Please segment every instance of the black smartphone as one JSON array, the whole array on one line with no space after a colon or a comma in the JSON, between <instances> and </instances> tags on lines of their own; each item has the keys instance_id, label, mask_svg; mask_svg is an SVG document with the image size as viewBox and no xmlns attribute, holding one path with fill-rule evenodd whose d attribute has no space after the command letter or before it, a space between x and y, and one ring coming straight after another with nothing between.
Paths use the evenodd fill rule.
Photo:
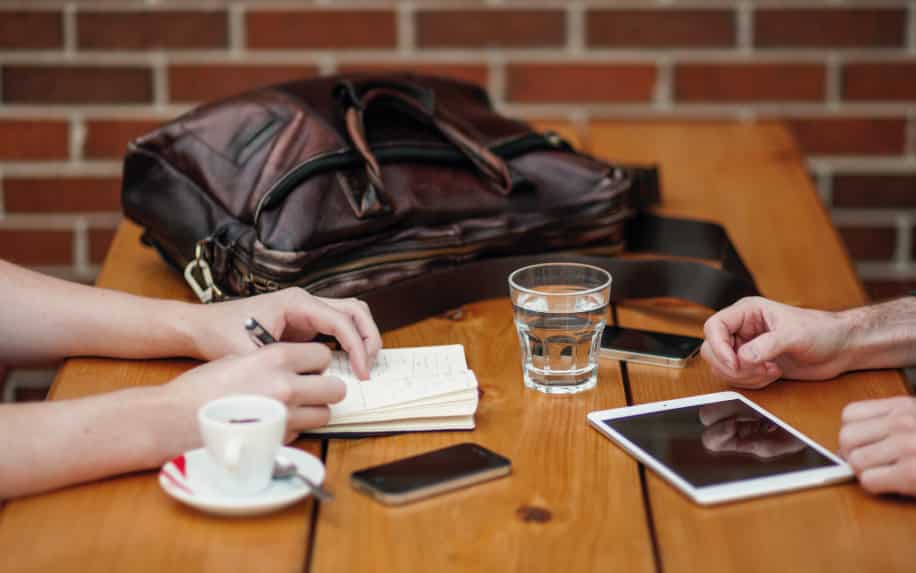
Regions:
<instances>
[{"instance_id":1,"label":"black smartphone","mask_svg":"<svg viewBox=\"0 0 916 573\"><path fill-rule=\"evenodd\" d=\"M507 475L512 471L510 460L477 444L463 443L456 445L357 471L351 474L351 483L356 488L387 504L401 504Z\"/></svg>"},{"instance_id":2,"label":"black smartphone","mask_svg":"<svg viewBox=\"0 0 916 573\"><path fill-rule=\"evenodd\" d=\"M600 346L600 356L626 361L678 368L684 367L689 359L696 354L703 342L702 338L614 326L608 326L603 330Z\"/></svg>"}]
</instances>

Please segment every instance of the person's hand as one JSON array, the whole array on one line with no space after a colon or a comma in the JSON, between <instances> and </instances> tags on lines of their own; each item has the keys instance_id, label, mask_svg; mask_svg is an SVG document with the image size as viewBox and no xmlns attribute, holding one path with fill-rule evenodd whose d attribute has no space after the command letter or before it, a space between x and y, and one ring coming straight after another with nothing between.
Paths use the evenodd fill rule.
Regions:
<instances>
[{"instance_id":1,"label":"person's hand","mask_svg":"<svg viewBox=\"0 0 916 573\"><path fill-rule=\"evenodd\" d=\"M840 452L853 469L863 488L872 493L894 493L916 496L916 398L900 396L892 398L862 401L848 404L842 413L842 425L839 436Z\"/></svg>"},{"instance_id":2,"label":"person's hand","mask_svg":"<svg viewBox=\"0 0 916 573\"><path fill-rule=\"evenodd\" d=\"M711 452L724 452L749 453L765 460L800 451L805 447L804 443L785 430L766 419L742 403L729 401L721 403L708 404L701 407L699 411L699 419L706 428L703 432L701 438L704 447Z\"/></svg>"},{"instance_id":3,"label":"person's hand","mask_svg":"<svg viewBox=\"0 0 916 573\"><path fill-rule=\"evenodd\" d=\"M210 400L233 394L259 394L279 400L288 406L287 441L291 440L301 431L326 425L330 415L328 404L338 402L346 396L346 386L336 377L320 375L330 362L331 354L327 347L319 343L298 344L278 343L255 350L243 355L225 357L197 367L178 377L161 388L163 399L168 405L169 416L164 420L165 428L160 428L157 439L162 439L166 450L165 457L198 446L200 442L196 419L196 410Z\"/></svg>"},{"instance_id":4,"label":"person's hand","mask_svg":"<svg viewBox=\"0 0 916 573\"><path fill-rule=\"evenodd\" d=\"M367 379L371 365L382 345L380 334L367 305L359 299L332 299L313 296L298 288L290 288L253 297L207 305L195 306L188 310L186 318L192 325L189 329L199 358L211 360L225 356L250 352L255 347L243 327L247 319L253 317L259 322L278 340L293 342L311 341L318 333L334 336L349 356L353 371L362 379Z\"/></svg>"},{"instance_id":5,"label":"person's hand","mask_svg":"<svg viewBox=\"0 0 916 573\"><path fill-rule=\"evenodd\" d=\"M715 375L733 386L751 389L761 388L782 377L796 379L815 380L832 378L846 370L844 350L850 325L836 313L797 308L758 297L745 298L713 315L704 325L705 339L701 353Z\"/></svg>"}]
</instances>

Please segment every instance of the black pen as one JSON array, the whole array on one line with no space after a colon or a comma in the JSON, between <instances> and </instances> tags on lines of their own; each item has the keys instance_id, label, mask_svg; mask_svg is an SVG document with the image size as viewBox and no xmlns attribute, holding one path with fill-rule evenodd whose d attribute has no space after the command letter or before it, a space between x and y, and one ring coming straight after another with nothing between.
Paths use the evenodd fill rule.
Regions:
<instances>
[{"instance_id":1,"label":"black pen","mask_svg":"<svg viewBox=\"0 0 916 573\"><path fill-rule=\"evenodd\" d=\"M251 338L255 343L259 347L278 342L255 318L251 317L245 322L245 328ZM327 344L333 350L338 350L341 348L339 342L332 336L322 334L318 334L313 338L313 342L318 342Z\"/></svg>"},{"instance_id":2,"label":"black pen","mask_svg":"<svg viewBox=\"0 0 916 573\"><path fill-rule=\"evenodd\" d=\"M260 347L270 344L276 343L277 341L255 318L251 317L245 323L245 328L248 334L255 344Z\"/></svg>"}]
</instances>

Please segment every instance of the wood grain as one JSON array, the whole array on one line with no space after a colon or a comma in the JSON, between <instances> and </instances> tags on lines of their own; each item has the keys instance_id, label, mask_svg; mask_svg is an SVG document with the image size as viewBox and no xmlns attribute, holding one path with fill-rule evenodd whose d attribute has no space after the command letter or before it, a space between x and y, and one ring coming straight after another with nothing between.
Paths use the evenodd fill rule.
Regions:
<instances>
[{"instance_id":1,"label":"wood grain","mask_svg":"<svg viewBox=\"0 0 916 573\"><path fill-rule=\"evenodd\" d=\"M661 212L723 222L764 293L772 298L799 305L828 309L848 308L866 302L861 287L787 133L779 125L666 125L634 123L593 128L589 137L597 154L629 161L650 162L661 157L664 199ZM872 497L852 483L711 508L699 508L650 471L647 480L663 571L908 571L916 558L916 547L909 541L916 533L912 502ZM850 401L901 394L905 391L899 371L853 373L828 382L780 382L760 391L744 393L830 449L836 451L841 409ZM643 403L728 389L712 377L704 362L698 360L682 371L628 364L628 377L634 403ZM702 325L710 312L693 306L663 301L629 306L618 311L621 325L702 336Z\"/></svg>"},{"instance_id":2,"label":"wood grain","mask_svg":"<svg viewBox=\"0 0 916 573\"><path fill-rule=\"evenodd\" d=\"M608 447L607 441L585 423L587 411L624 405L625 401L616 367L601 368L598 389L575 396L545 396L523 387L518 346L508 301L500 299L466 306L461 320L432 319L385 336L387 346L464 343L471 367L477 375L483 390L474 433L416 434L342 442L330 442L327 467L333 481L343 484L354 470L462 441L475 441L513 460L512 476L460 492L390 509L353 490L341 488L337 502L321 507L312 566L313 571L470 571L591 570L652 571L654 564L635 463L620 451Z\"/></svg>"}]
</instances>

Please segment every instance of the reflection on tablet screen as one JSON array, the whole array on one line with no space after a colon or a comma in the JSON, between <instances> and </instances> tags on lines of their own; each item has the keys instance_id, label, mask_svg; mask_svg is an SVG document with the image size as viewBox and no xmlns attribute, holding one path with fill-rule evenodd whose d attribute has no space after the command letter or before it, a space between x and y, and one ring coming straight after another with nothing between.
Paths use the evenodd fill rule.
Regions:
<instances>
[{"instance_id":1,"label":"reflection on tablet screen","mask_svg":"<svg viewBox=\"0 0 916 573\"><path fill-rule=\"evenodd\" d=\"M605 424L616 431L694 486L701 487L741 480L766 477L809 469L834 466L836 464L740 400L723 401L613 419L604 420Z\"/></svg>"}]
</instances>

